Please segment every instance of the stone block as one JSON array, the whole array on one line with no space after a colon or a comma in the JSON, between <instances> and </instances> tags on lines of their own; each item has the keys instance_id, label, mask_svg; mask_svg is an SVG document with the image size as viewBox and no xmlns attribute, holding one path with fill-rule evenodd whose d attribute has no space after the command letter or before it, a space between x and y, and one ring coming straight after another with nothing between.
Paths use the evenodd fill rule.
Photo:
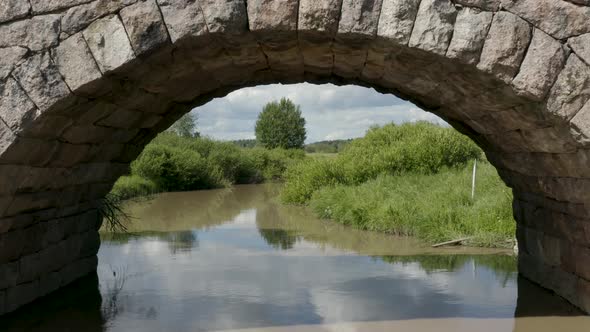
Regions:
<instances>
[{"instance_id":1,"label":"stone block","mask_svg":"<svg viewBox=\"0 0 590 332\"><path fill-rule=\"evenodd\" d=\"M66 83L72 91L77 92L90 93L94 92L93 82L102 78L102 75L81 33L78 33L61 42L59 46L53 50L52 55L58 70L62 75Z\"/></svg>"},{"instance_id":2,"label":"stone block","mask_svg":"<svg viewBox=\"0 0 590 332\"><path fill-rule=\"evenodd\" d=\"M60 143L55 149L53 154L47 166L54 167L71 167L80 163L88 161L93 148L93 146L88 144L76 144Z\"/></svg>"},{"instance_id":3,"label":"stone block","mask_svg":"<svg viewBox=\"0 0 590 332\"><path fill-rule=\"evenodd\" d=\"M160 8L172 42L175 43L186 39L200 37L207 34L207 28L203 13L197 0L193 2L189 1L158 0L158 4Z\"/></svg>"},{"instance_id":4,"label":"stone block","mask_svg":"<svg viewBox=\"0 0 590 332\"><path fill-rule=\"evenodd\" d=\"M69 106L74 102L70 91L50 57L48 53L42 53L29 58L18 67L14 71L13 75L18 81L20 85L35 104L41 112L59 110Z\"/></svg>"},{"instance_id":5,"label":"stone block","mask_svg":"<svg viewBox=\"0 0 590 332\"><path fill-rule=\"evenodd\" d=\"M30 10L31 6L29 1L15 0L5 0L0 3L0 23L18 19L27 16Z\"/></svg>"},{"instance_id":6,"label":"stone block","mask_svg":"<svg viewBox=\"0 0 590 332\"><path fill-rule=\"evenodd\" d=\"M116 12L125 7L138 1L136 0L98 0L70 8L63 14L61 21L61 32L69 36L81 31L82 30L93 22L100 18Z\"/></svg>"},{"instance_id":7,"label":"stone block","mask_svg":"<svg viewBox=\"0 0 590 332\"><path fill-rule=\"evenodd\" d=\"M247 0L247 11L249 23L249 29L254 32L259 31L272 31L272 34L277 34L281 32L290 32L294 35L297 30L299 0Z\"/></svg>"},{"instance_id":8,"label":"stone block","mask_svg":"<svg viewBox=\"0 0 590 332\"><path fill-rule=\"evenodd\" d=\"M381 12L379 19L377 35L380 37L385 38L401 45L407 45L409 41L417 14L420 1L418 0L383 0Z\"/></svg>"},{"instance_id":9,"label":"stone block","mask_svg":"<svg viewBox=\"0 0 590 332\"><path fill-rule=\"evenodd\" d=\"M42 13L54 11L71 7L90 2L93 0L30 0L32 8L33 14L37 14Z\"/></svg>"},{"instance_id":10,"label":"stone block","mask_svg":"<svg viewBox=\"0 0 590 332\"><path fill-rule=\"evenodd\" d=\"M12 47L0 48L0 80L6 79L10 74L16 65L18 65L25 57L28 52L26 48L18 46L14 46Z\"/></svg>"},{"instance_id":11,"label":"stone block","mask_svg":"<svg viewBox=\"0 0 590 332\"><path fill-rule=\"evenodd\" d=\"M527 22L517 16L507 12L498 12L494 17L483 48L479 64L476 66L481 70L487 72L508 83L515 77L524 58L526 50L531 38L531 28Z\"/></svg>"},{"instance_id":12,"label":"stone block","mask_svg":"<svg viewBox=\"0 0 590 332\"><path fill-rule=\"evenodd\" d=\"M586 247L576 246L573 250L574 255L575 259L575 270L577 275L581 277L590 282L590 249Z\"/></svg>"},{"instance_id":13,"label":"stone block","mask_svg":"<svg viewBox=\"0 0 590 332\"><path fill-rule=\"evenodd\" d=\"M9 312L13 311L18 308L35 300L40 296L39 291L39 282L40 281L36 280L31 282L17 285L17 286L7 289L6 294L7 310L5 311Z\"/></svg>"},{"instance_id":14,"label":"stone block","mask_svg":"<svg viewBox=\"0 0 590 332\"><path fill-rule=\"evenodd\" d=\"M380 11L381 11L382 0L343 0L342 2L341 15L338 28L338 34L340 38L355 37L373 38L376 36L378 27Z\"/></svg>"},{"instance_id":15,"label":"stone block","mask_svg":"<svg viewBox=\"0 0 590 332\"><path fill-rule=\"evenodd\" d=\"M26 241L28 240L25 236L25 232L22 230L16 230L0 235L0 265L16 259L21 256Z\"/></svg>"},{"instance_id":16,"label":"stone block","mask_svg":"<svg viewBox=\"0 0 590 332\"><path fill-rule=\"evenodd\" d=\"M117 16L109 16L94 22L83 31L83 35L93 56L97 63L102 73L106 73L111 72L129 63L135 59L135 54L123 25Z\"/></svg>"},{"instance_id":17,"label":"stone block","mask_svg":"<svg viewBox=\"0 0 590 332\"><path fill-rule=\"evenodd\" d=\"M222 33L231 35L232 34L242 34L248 31L248 17L246 7L245 0L228 0L224 1L212 0L202 0L200 3L209 32L213 34Z\"/></svg>"},{"instance_id":18,"label":"stone block","mask_svg":"<svg viewBox=\"0 0 590 332\"><path fill-rule=\"evenodd\" d=\"M32 51L40 51L48 48L57 45L59 41L60 21L60 15L56 14L36 16L29 19L16 21L6 24L0 25L0 48L16 46L25 47Z\"/></svg>"},{"instance_id":19,"label":"stone block","mask_svg":"<svg viewBox=\"0 0 590 332\"><path fill-rule=\"evenodd\" d=\"M97 125L101 126L117 128L128 129L136 127L143 122L144 117L144 113L136 111L131 111L120 109L112 113L108 116L96 122Z\"/></svg>"},{"instance_id":20,"label":"stone block","mask_svg":"<svg viewBox=\"0 0 590 332\"><path fill-rule=\"evenodd\" d=\"M44 296L49 294L59 289L62 281L61 276L59 272L52 272L42 276L39 280L39 292L40 296Z\"/></svg>"},{"instance_id":21,"label":"stone block","mask_svg":"<svg viewBox=\"0 0 590 332\"><path fill-rule=\"evenodd\" d=\"M410 47L418 48L426 51L441 55L445 55L451 41L454 29L454 23L457 15L457 11L451 1L447 0L421 0L417 16L409 42Z\"/></svg>"},{"instance_id":22,"label":"stone block","mask_svg":"<svg viewBox=\"0 0 590 332\"><path fill-rule=\"evenodd\" d=\"M43 271L39 253L34 253L21 257L19 260L19 274L17 280L17 284L27 283L32 281L38 279L41 274L49 271Z\"/></svg>"},{"instance_id":23,"label":"stone block","mask_svg":"<svg viewBox=\"0 0 590 332\"><path fill-rule=\"evenodd\" d=\"M542 100L546 95L553 84L564 65L566 60L566 52L559 41L554 39L540 30L534 29L533 37L519 72L513 81L513 85L520 94L535 100Z\"/></svg>"},{"instance_id":24,"label":"stone block","mask_svg":"<svg viewBox=\"0 0 590 332\"><path fill-rule=\"evenodd\" d=\"M491 12L480 11L476 9L469 8L465 8L458 12L456 20L452 39L446 54L447 57L457 59L466 64L477 64L480 58L484 43L492 21L493 15Z\"/></svg>"},{"instance_id":25,"label":"stone block","mask_svg":"<svg viewBox=\"0 0 590 332\"><path fill-rule=\"evenodd\" d=\"M590 68L578 58L575 54L571 54L568 59L564 68L559 75L549 94L547 102L547 110L552 113L560 116L568 120L572 119L590 98Z\"/></svg>"},{"instance_id":26,"label":"stone block","mask_svg":"<svg viewBox=\"0 0 590 332\"><path fill-rule=\"evenodd\" d=\"M65 286L78 279L95 271L98 263L98 260L96 256L85 258L72 263L63 268L60 272L62 279L61 287Z\"/></svg>"},{"instance_id":27,"label":"stone block","mask_svg":"<svg viewBox=\"0 0 590 332\"><path fill-rule=\"evenodd\" d=\"M579 136L578 141L586 142L590 137L590 101L588 101L576 114L571 120L570 123L572 126L572 131L574 131L574 135Z\"/></svg>"},{"instance_id":28,"label":"stone block","mask_svg":"<svg viewBox=\"0 0 590 332\"><path fill-rule=\"evenodd\" d=\"M590 64L590 33L585 34L568 39L567 44L578 57L583 60L586 64Z\"/></svg>"},{"instance_id":29,"label":"stone block","mask_svg":"<svg viewBox=\"0 0 590 332\"><path fill-rule=\"evenodd\" d=\"M0 83L0 118L8 125L12 132L19 133L28 125L34 122L40 114L34 104L16 81L12 77L8 77L4 82Z\"/></svg>"},{"instance_id":30,"label":"stone block","mask_svg":"<svg viewBox=\"0 0 590 332\"><path fill-rule=\"evenodd\" d=\"M502 0L503 9L513 13L521 17L532 24L539 29L544 31L555 38L560 40L590 32L590 25L588 25L588 17L590 17L590 7L579 6L565 1L545 0Z\"/></svg>"},{"instance_id":31,"label":"stone block","mask_svg":"<svg viewBox=\"0 0 590 332\"><path fill-rule=\"evenodd\" d=\"M17 283L17 279L19 275L19 261L7 263L0 263L0 291L7 288L14 287Z\"/></svg>"},{"instance_id":32,"label":"stone block","mask_svg":"<svg viewBox=\"0 0 590 332\"><path fill-rule=\"evenodd\" d=\"M324 33L331 36L335 34L338 30L338 26L340 14L340 9L342 4L342 0L299 0L298 31L301 32L310 32L314 34L320 33Z\"/></svg>"},{"instance_id":33,"label":"stone block","mask_svg":"<svg viewBox=\"0 0 590 332\"><path fill-rule=\"evenodd\" d=\"M122 9L119 13L132 46L136 55L140 56L145 55L169 43L169 39L167 31L158 6L155 0L147 0L138 2Z\"/></svg>"},{"instance_id":34,"label":"stone block","mask_svg":"<svg viewBox=\"0 0 590 332\"><path fill-rule=\"evenodd\" d=\"M501 0L454 0L454 3L469 7L474 7L487 11L496 11L500 8Z\"/></svg>"}]
</instances>

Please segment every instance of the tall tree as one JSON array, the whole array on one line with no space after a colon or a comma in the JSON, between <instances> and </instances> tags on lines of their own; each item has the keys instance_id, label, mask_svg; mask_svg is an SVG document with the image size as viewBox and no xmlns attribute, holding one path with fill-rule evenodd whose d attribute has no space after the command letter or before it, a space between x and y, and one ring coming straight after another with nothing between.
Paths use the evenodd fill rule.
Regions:
<instances>
[{"instance_id":1,"label":"tall tree","mask_svg":"<svg viewBox=\"0 0 590 332\"><path fill-rule=\"evenodd\" d=\"M196 114L189 112L183 116L172 125L172 126L167 130L174 133L180 136L187 137L199 137L200 133L196 131L197 123L198 118Z\"/></svg>"},{"instance_id":2,"label":"tall tree","mask_svg":"<svg viewBox=\"0 0 590 332\"><path fill-rule=\"evenodd\" d=\"M295 104L290 100L286 98L282 98L279 102L275 101L267 103L258 117L255 128L256 140L263 146L267 148L281 148L290 149L294 148L303 149L306 137L305 120L301 114L300 106Z\"/></svg>"}]
</instances>

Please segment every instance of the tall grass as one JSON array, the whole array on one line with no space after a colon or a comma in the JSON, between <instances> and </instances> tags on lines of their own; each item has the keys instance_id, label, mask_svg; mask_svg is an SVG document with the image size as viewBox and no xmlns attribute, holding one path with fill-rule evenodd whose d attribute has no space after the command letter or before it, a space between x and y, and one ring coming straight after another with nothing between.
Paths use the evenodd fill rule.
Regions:
<instances>
[{"instance_id":1,"label":"tall grass","mask_svg":"<svg viewBox=\"0 0 590 332\"><path fill-rule=\"evenodd\" d=\"M288 169L281 197L287 203L310 205L314 212L322 218L332 219L343 224L367 230L415 236L430 242L437 242L463 237L471 237L471 244L482 246L507 246L506 240L513 238L515 229L511 206L512 193L504 184L493 167L483 159L481 150L468 138L450 128L422 122L400 125L392 124L369 130L364 138L354 140L335 158L310 158ZM479 167L475 200L471 198L471 171L472 161L477 158L483 161Z\"/></svg>"},{"instance_id":2,"label":"tall grass","mask_svg":"<svg viewBox=\"0 0 590 332\"><path fill-rule=\"evenodd\" d=\"M481 156L481 151L471 140L452 129L424 122L399 125L391 124L370 129L364 138L354 140L335 158L309 159L288 170L285 176L286 184L282 194L283 200L288 203L305 204L312 196L315 191L323 187L339 184L353 185L362 183L384 174L397 175L406 173L429 174L434 174L445 168L462 167L470 160Z\"/></svg>"},{"instance_id":3,"label":"tall grass","mask_svg":"<svg viewBox=\"0 0 590 332\"><path fill-rule=\"evenodd\" d=\"M310 201L310 206L319 217L332 219L343 224L367 230L385 232L400 235L411 235L433 243L463 237L471 237L470 244L481 246L498 246L507 245L506 240L514 238L515 226L511 207L512 193L502 182L493 167L488 163L479 163L475 200L471 198L471 167L460 169L449 169L436 174L408 174L401 176L382 175L361 185L339 185L325 187L315 192Z\"/></svg>"}]
</instances>

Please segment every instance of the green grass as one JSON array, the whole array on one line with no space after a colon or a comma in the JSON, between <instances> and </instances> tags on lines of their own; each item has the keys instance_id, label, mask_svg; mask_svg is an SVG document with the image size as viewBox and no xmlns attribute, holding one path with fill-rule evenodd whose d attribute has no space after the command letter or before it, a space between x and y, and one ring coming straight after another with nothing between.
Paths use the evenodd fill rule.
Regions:
<instances>
[{"instance_id":1,"label":"green grass","mask_svg":"<svg viewBox=\"0 0 590 332\"><path fill-rule=\"evenodd\" d=\"M462 167L469 161L481 156L482 152L471 140L452 129L422 122L399 125L391 124L378 128L373 128L367 132L365 137L353 141L347 145L344 151L331 158L310 158L288 169L285 175L286 184L282 194L283 200L288 203L299 204L306 204L314 192L324 187L339 184L354 185L363 183L384 174L399 175L407 173L426 174L434 174L446 168Z\"/></svg>"},{"instance_id":2,"label":"green grass","mask_svg":"<svg viewBox=\"0 0 590 332\"><path fill-rule=\"evenodd\" d=\"M111 194L118 198L122 200L142 196L147 196L159 192L159 190L156 184L150 180L141 177L136 175L132 175L130 176L123 176L118 179L111 190Z\"/></svg>"},{"instance_id":3,"label":"green grass","mask_svg":"<svg viewBox=\"0 0 590 332\"><path fill-rule=\"evenodd\" d=\"M514 238L515 228L511 206L512 197L510 189L506 187L493 167L488 163L479 163L475 199L471 199L471 166L460 169L449 169L436 174L406 174L402 176L383 175L359 185L336 185L324 187L313 194L309 203L314 212L320 217L332 219L343 224L366 230L385 232L394 234L415 236L432 243L464 237L472 237L469 244L480 246L506 246L506 240Z\"/></svg>"}]
</instances>

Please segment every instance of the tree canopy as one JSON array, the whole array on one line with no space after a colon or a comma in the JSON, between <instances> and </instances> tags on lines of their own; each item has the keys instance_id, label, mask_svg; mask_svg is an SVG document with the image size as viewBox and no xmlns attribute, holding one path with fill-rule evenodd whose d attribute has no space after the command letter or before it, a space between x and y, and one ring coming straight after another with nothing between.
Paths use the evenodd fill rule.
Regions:
<instances>
[{"instance_id":1,"label":"tree canopy","mask_svg":"<svg viewBox=\"0 0 590 332\"><path fill-rule=\"evenodd\" d=\"M279 102L275 101L267 103L258 117L255 128L256 139L263 147L271 149L276 148L295 149L303 149L306 137L305 120L301 114L300 106L295 104L290 100L286 98L282 98Z\"/></svg>"},{"instance_id":2,"label":"tree canopy","mask_svg":"<svg viewBox=\"0 0 590 332\"><path fill-rule=\"evenodd\" d=\"M199 137L200 133L196 131L197 123L198 119L196 114L190 112L184 115L167 130L176 134L183 137Z\"/></svg>"}]
</instances>

